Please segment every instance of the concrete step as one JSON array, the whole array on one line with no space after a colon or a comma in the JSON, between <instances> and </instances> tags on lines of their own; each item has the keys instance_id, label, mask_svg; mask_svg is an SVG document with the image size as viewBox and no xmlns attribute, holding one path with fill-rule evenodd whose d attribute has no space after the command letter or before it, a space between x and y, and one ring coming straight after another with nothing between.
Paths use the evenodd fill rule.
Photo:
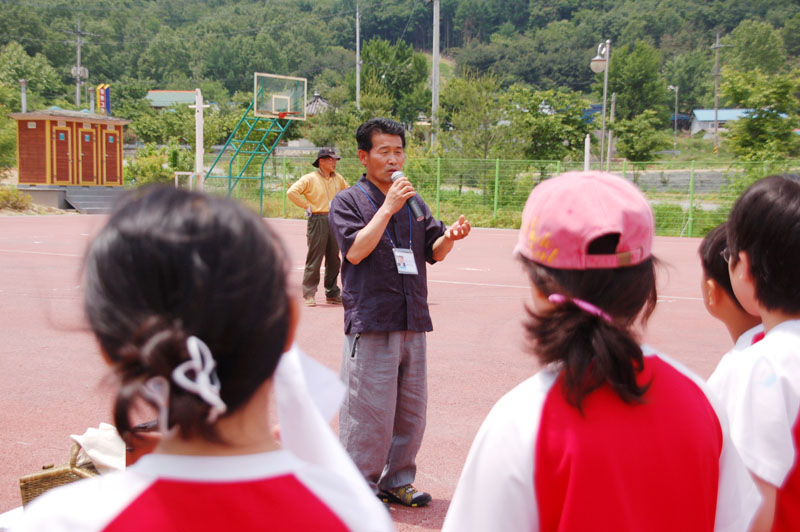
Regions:
<instances>
[{"instance_id":1,"label":"concrete step","mask_svg":"<svg viewBox=\"0 0 800 532\"><path fill-rule=\"evenodd\" d=\"M66 187L66 201L81 213L90 214L103 214L111 212L119 198L126 190L121 187Z\"/></svg>"}]
</instances>

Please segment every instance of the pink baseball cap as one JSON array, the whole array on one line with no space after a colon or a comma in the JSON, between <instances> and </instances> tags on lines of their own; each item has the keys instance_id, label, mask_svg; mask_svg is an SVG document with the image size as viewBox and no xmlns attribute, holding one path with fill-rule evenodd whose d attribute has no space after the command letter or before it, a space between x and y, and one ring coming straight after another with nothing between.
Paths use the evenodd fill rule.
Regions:
<instances>
[{"instance_id":1,"label":"pink baseball cap","mask_svg":"<svg viewBox=\"0 0 800 532\"><path fill-rule=\"evenodd\" d=\"M569 172L542 182L533 189L525 205L517 244L514 252L536 263L557 269L588 269L615 268L639 264L651 256L654 222L652 211L648 202L639 189L625 179L603 172ZM606 234L619 234L619 240L615 254L598 255L587 253L589 243Z\"/></svg>"}]
</instances>

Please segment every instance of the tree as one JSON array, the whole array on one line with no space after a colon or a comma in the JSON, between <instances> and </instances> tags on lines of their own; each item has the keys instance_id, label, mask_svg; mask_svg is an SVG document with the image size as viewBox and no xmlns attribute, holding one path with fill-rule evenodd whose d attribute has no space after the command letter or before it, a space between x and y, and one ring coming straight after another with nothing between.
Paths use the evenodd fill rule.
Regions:
<instances>
[{"instance_id":1,"label":"tree","mask_svg":"<svg viewBox=\"0 0 800 532\"><path fill-rule=\"evenodd\" d=\"M362 52L362 75L365 85L371 83L380 85L391 100L392 104L391 108L393 113L398 116L402 101L403 120L408 123L414 120L419 112L427 110L430 100L421 104L419 96L419 92L415 93L428 79L428 62L423 54L415 53L411 47L403 41L399 41L394 45L380 38L373 38L364 45Z\"/></svg>"},{"instance_id":2,"label":"tree","mask_svg":"<svg viewBox=\"0 0 800 532\"><path fill-rule=\"evenodd\" d=\"M450 80L442 92L442 142L448 152L456 154L463 158L475 158L486 159L500 155L496 150L506 134L509 126L506 115L505 95L500 92L500 83L498 77L493 74L482 75L468 71L464 76Z\"/></svg>"},{"instance_id":3,"label":"tree","mask_svg":"<svg viewBox=\"0 0 800 532\"><path fill-rule=\"evenodd\" d=\"M658 130L662 122L654 110L647 110L628 120L621 120L613 124L613 128L617 135L617 153L631 161L648 161L653 159L653 153L657 150L667 147L670 142L670 137L666 132Z\"/></svg>"},{"instance_id":4,"label":"tree","mask_svg":"<svg viewBox=\"0 0 800 532\"><path fill-rule=\"evenodd\" d=\"M449 153L458 155L464 158L474 158L487 159L491 157L499 157L501 153L500 149L509 132L509 123L506 117L505 95L501 93L498 77L492 74L482 75L468 72L462 77L453 79L446 85L442 94L444 117L441 139L442 145ZM488 200L486 166L482 175L483 201Z\"/></svg>"},{"instance_id":5,"label":"tree","mask_svg":"<svg viewBox=\"0 0 800 532\"><path fill-rule=\"evenodd\" d=\"M0 84L0 176L1 176L16 165L16 121L7 116L13 110L4 102L11 101L14 89L4 84Z\"/></svg>"},{"instance_id":6,"label":"tree","mask_svg":"<svg viewBox=\"0 0 800 532\"><path fill-rule=\"evenodd\" d=\"M148 144L144 147L137 150L137 155L130 163L126 169L126 180L136 185L144 185L150 183L168 183L174 179L174 171L191 171L193 167L193 161L191 153L183 149L175 142L171 142L166 146L158 147L154 144Z\"/></svg>"},{"instance_id":7,"label":"tree","mask_svg":"<svg viewBox=\"0 0 800 532\"><path fill-rule=\"evenodd\" d=\"M10 86L19 86L19 79L28 79L28 90L42 95L53 96L62 92L63 85L57 72L50 64L45 56L39 53L32 57L27 54L22 46L16 42L10 42L0 50L0 82Z\"/></svg>"},{"instance_id":8,"label":"tree","mask_svg":"<svg viewBox=\"0 0 800 532\"><path fill-rule=\"evenodd\" d=\"M392 117L392 101L385 86L372 78L368 78L362 87L361 102L361 110L357 109L353 101L348 102L342 88L334 89L330 94L330 108L309 120L310 129L303 134L306 138L318 146L338 146L344 155L354 154L354 133L360 123L372 117Z\"/></svg>"},{"instance_id":9,"label":"tree","mask_svg":"<svg viewBox=\"0 0 800 532\"><path fill-rule=\"evenodd\" d=\"M800 52L800 12L786 21L782 31L782 34L785 51L788 56L795 58L795 65Z\"/></svg>"},{"instance_id":10,"label":"tree","mask_svg":"<svg viewBox=\"0 0 800 532\"><path fill-rule=\"evenodd\" d=\"M779 72L785 63L786 59L783 43L780 33L768 23L754 20L743 20L732 33L722 38L722 43L732 47L722 54L725 65L740 71L749 71L757 68L770 75Z\"/></svg>"},{"instance_id":11,"label":"tree","mask_svg":"<svg viewBox=\"0 0 800 532\"><path fill-rule=\"evenodd\" d=\"M661 62L661 54L645 41L638 41L633 47L625 45L612 50L608 80L608 94L617 93L616 117L623 120L632 118L648 109L654 110L659 118L665 122L668 115L666 103L668 96L666 83L659 73ZM595 91L602 97L603 83L603 73L598 73L594 87Z\"/></svg>"},{"instance_id":12,"label":"tree","mask_svg":"<svg viewBox=\"0 0 800 532\"><path fill-rule=\"evenodd\" d=\"M583 120L582 114L589 104L580 94L574 92L550 90L544 91L535 91L527 87L516 85L510 89L509 102L507 109L516 145L527 158L535 160L560 160L570 157L580 157L583 152L585 135L589 132L589 124Z\"/></svg>"},{"instance_id":13,"label":"tree","mask_svg":"<svg viewBox=\"0 0 800 532\"><path fill-rule=\"evenodd\" d=\"M679 107L686 112L690 112L697 107L703 107L713 99L713 64L708 50L698 49L691 52L675 56L664 65L663 74L668 84L679 87Z\"/></svg>"},{"instance_id":14,"label":"tree","mask_svg":"<svg viewBox=\"0 0 800 532\"><path fill-rule=\"evenodd\" d=\"M534 40L535 49L532 57L538 77L538 81L528 80L544 89L553 89L566 86L575 91L587 91L590 87L592 79L592 74L588 66L586 58L586 49L595 45L586 34L582 32L570 21L563 20L552 22L535 33Z\"/></svg>"},{"instance_id":15,"label":"tree","mask_svg":"<svg viewBox=\"0 0 800 532\"><path fill-rule=\"evenodd\" d=\"M138 70L140 77L163 81L169 79L170 75L180 73L186 76L191 76L190 61L190 52L185 39L170 28L165 26L150 42L139 58L138 63Z\"/></svg>"},{"instance_id":16,"label":"tree","mask_svg":"<svg viewBox=\"0 0 800 532\"><path fill-rule=\"evenodd\" d=\"M757 69L747 72L735 71L727 66L723 71L722 94L738 107L753 110L749 115L734 122L730 127L728 138L734 152L739 158L747 160L772 160L800 155L800 137L794 131L800 123L797 116L798 106L796 95L800 90L800 71L795 71L789 74L768 76Z\"/></svg>"}]
</instances>

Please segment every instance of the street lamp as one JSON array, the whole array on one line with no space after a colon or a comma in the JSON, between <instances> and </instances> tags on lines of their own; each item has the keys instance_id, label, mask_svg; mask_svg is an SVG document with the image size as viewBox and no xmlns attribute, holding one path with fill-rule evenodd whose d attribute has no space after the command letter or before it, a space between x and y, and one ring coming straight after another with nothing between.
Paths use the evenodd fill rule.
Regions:
<instances>
[{"instance_id":1,"label":"street lamp","mask_svg":"<svg viewBox=\"0 0 800 532\"><path fill-rule=\"evenodd\" d=\"M678 111L679 86L675 85L669 85L668 90L675 92L675 100L674 123L673 148L673 155L677 157L677 133Z\"/></svg>"},{"instance_id":2,"label":"street lamp","mask_svg":"<svg viewBox=\"0 0 800 532\"><path fill-rule=\"evenodd\" d=\"M602 170L603 164L605 141L606 100L607 96L608 75L610 59L610 40L606 40L598 45L597 54L590 62L590 68L594 73L604 72L603 99L602 114L601 137L600 160L600 169Z\"/></svg>"}]
</instances>

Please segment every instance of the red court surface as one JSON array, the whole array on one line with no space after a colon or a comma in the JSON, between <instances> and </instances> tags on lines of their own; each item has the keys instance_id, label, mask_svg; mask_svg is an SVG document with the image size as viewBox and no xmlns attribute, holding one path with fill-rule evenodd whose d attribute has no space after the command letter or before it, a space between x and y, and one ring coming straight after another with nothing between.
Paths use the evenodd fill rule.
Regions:
<instances>
[{"instance_id":1,"label":"red court surface","mask_svg":"<svg viewBox=\"0 0 800 532\"><path fill-rule=\"evenodd\" d=\"M102 383L107 372L82 319L80 270L84 247L106 218L99 216L44 216L36 217L0 217L0 428L0 513L20 505L18 477L38 470L44 464L66 462L70 445L69 435L110 420L110 388ZM526 353L521 321L530 290L520 267L511 257L516 231L476 228L467 239L458 243L446 261L429 268L429 299L435 330L428 336L429 376L428 426L418 461L417 487L433 494L434 501L422 509L392 508L392 515L400 531L439 530L470 444L479 425L497 398L536 371L533 358ZM731 342L723 326L706 314L699 296L700 269L697 257L698 239L656 238L655 253L667 264L661 275L660 300L644 340L707 377ZM325 296L319 291L317 308L303 308L298 340L301 347L328 366L338 370L343 334L343 308L322 304ZM298 294L305 254L305 222L278 219L268 221L281 232L292 256L292 285Z\"/></svg>"}]
</instances>

